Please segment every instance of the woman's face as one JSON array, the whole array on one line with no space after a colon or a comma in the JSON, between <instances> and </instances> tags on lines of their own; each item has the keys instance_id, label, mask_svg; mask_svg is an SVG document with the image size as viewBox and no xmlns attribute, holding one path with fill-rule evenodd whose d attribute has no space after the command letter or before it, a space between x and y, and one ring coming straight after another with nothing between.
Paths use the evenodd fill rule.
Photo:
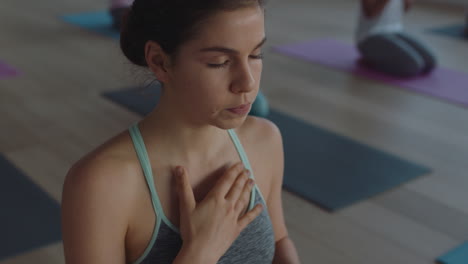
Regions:
<instances>
[{"instance_id":1,"label":"woman's face","mask_svg":"<svg viewBox=\"0 0 468 264\"><path fill-rule=\"evenodd\" d=\"M219 12L213 15L200 26L195 38L185 43L181 46L175 62L169 69L169 85L172 94L176 95L180 108L186 115L190 115L190 119L200 124L209 124L225 129L237 127L244 121L258 92L259 88L262 69L261 46L265 42L264 15L263 9L259 7L250 7L228 12ZM233 111L229 110L246 104L250 104L242 110Z\"/></svg>"}]
</instances>

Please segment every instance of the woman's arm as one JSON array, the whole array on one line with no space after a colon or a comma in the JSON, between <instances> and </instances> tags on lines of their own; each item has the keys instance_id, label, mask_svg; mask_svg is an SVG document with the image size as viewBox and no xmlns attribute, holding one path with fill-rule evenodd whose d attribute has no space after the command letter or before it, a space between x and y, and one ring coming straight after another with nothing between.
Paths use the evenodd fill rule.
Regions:
<instances>
[{"instance_id":1,"label":"woman's arm","mask_svg":"<svg viewBox=\"0 0 468 264\"><path fill-rule=\"evenodd\" d=\"M271 162L272 168L272 176L271 189L267 200L267 204L275 235L275 254L273 263L282 264L299 264L300 262L296 249L292 241L288 237L287 229L285 223L282 205L282 189L284 165L284 157L282 139L280 131L274 123L270 123L270 131L265 135L271 135L271 140L269 144L272 148L269 153L272 158Z\"/></svg>"},{"instance_id":2,"label":"woman's arm","mask_svg":"<svg viewBox=\"0 0 468 264\"><path fill-rule=\"evenodd\" d=\"M287 237L286 237L276 242L275 252L275 256L273 262L273 264L299 264L300 262L297 252L297 251L292 241L292 240Z\"/></svg>"},{"instance_id":3,"label":"woman's arm","mask_svg":"<svg viewBox=\"0 0 468 264\"><path fill-rule=\"evenodd\" d=\"M67 175L64 185L62 200L62 231L66 264L121 264L125 264L125 236L127 229L127 219L126 215L128 202L125 193L125 182L120 181L125 177L119 177L122 173L113 168L115 164L107 162L109 166L105 162L74 166Z\"/></svg>"}]
</instances>

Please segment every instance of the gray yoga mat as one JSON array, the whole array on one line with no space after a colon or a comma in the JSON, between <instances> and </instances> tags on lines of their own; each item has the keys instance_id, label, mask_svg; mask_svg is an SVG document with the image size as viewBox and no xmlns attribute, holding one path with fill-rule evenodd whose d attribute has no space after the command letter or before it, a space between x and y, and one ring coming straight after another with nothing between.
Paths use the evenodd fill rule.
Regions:
<instances>
[{"instance_id":1,"label":"gray yoga mat","mask_svg":"<svg viewBox=\"0 0 468 264\"><path fill-rule=\"evenodd\" d=\"M0 206L2 213L0 220L0 261L52 243L61 241L60 214L60 205L48 195L10 162L0 154Z\"/></svg>"}]
</instances>

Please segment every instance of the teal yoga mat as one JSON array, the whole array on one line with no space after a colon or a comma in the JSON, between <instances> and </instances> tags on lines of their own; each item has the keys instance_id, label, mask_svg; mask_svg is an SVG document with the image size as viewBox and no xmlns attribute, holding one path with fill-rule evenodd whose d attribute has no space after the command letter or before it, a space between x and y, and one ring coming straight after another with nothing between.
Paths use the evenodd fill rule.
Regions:
<instances>
[{"instance_id":1,"label":"teal yoga mat","mask_svg":"<svg viewBox=\"0 0 468 264\"><path fill-rule=\"evenodd\" d=\"M465 241L463 244L445 254L437 259L437 263L442 264L467 264L468 262L468 241Z\"/></svg>"},{"instance_id":2,"label":"teal yoga mat","mask_svg":"<svg viewBox=\"0 0 468 264\"><path fill-rule=\"evenodd\" d=\"M94 11L96 12L91 12L71 14L60 17L65 21L69 23L80 27L84 29L98 34L116 39L119 39L120 33L112 28L112 19L110 15L107 11Z\"/></svg>"},{"instance_id":3,"label":"teal yoga mat","mask_svg":"<svg viewBox=\"0 0 468 264\"><path fill-rule=\"evenodd\" d=\"M267 118L275 122L282 132L285 156L284 188L329 211L334 211L393 188L429 172L428 168L397 157L339 135L304 122L286 114L273 110ZM113 101L140 115L145 115L151 111L159 99L160 93L159 86L152 86L145 89L129 89L109 92L102 95Z\"/></svg>"},{"instance_id":4,"label":"teal yoga mat","mask_svg":"<svg viewBox=\"0 0 468 264\"><path fill-rule=\"evenodd\" d=\"M2 213L0 220L0 261L47 245L61 241L60 205L4 157L0 154L0 206Z\"/></svg>"}]
</instances>

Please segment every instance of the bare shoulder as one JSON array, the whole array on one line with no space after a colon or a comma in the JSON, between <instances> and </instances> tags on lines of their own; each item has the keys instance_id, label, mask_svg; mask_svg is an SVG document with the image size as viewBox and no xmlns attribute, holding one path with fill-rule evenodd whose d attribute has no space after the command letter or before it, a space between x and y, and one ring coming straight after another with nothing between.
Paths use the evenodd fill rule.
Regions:
<instances>
[{"instance_id":1,"label":"bare shoulder","mask_svg":"<svg viewBox=\"0 0 468 264\"><path fill-rule=\"evenodd\" d=\"M126 190L131 189L132 180L136 178L131 176L140 169L134 158L134 151L130 145L130 138L128 133L121 133L85 156L74 164L70 169L66 177L64 187L64 191L68 191L79 194L77 190L86 192L80 195L92 195L94 192L107 190L109 191L102 192L102 196L109 195L116 192L118 197L122 197ZM67 189L71 185L74 187Z\"/></svg>"},{"instance_id":2,"label":"bare shoulder","mask_svg":"<svg viewBox=\"0 0 468 264\"><path fill-rule=\"evenodd\" d=\"M239 127L237 132L251 163L255 176L257 182L267 200L271 193L271 188L275 182L282 182L284 163L284 158L282 136L280 130L272 121L258 117L249 116L241 127Z\"/></svg>"},{"instance_id":3,"label":"bare shoulder","mask_svg":"<svg viewBox=\"0 0 468 264\"><path fill-rule=\"evenodd\" d=\"M263 148L266 147L278 147L278 144L282 145L282 138L281 133L278 127L271 121L264 118L257 117L253 116L248 116L242 126L238 128L238 132L244 140L255 145Z\"/></svg>"},{"instance_id":4,"label":"bare shoulder","mask_svg":"<svg viewBox=\"0 0 468 264\"><path fill-rule=\"evenodd\" d=\"M125 263L125 236L127 231L129 219L138 183L135 176L139 169L132 158L132 149L128 147L128 141L123 133L94 150L72 166L66 177L63 189L62 202L62 227L65 252L67 263ZM98 248L102 252L97 252Z\"/></svg>"}]
</instances>

